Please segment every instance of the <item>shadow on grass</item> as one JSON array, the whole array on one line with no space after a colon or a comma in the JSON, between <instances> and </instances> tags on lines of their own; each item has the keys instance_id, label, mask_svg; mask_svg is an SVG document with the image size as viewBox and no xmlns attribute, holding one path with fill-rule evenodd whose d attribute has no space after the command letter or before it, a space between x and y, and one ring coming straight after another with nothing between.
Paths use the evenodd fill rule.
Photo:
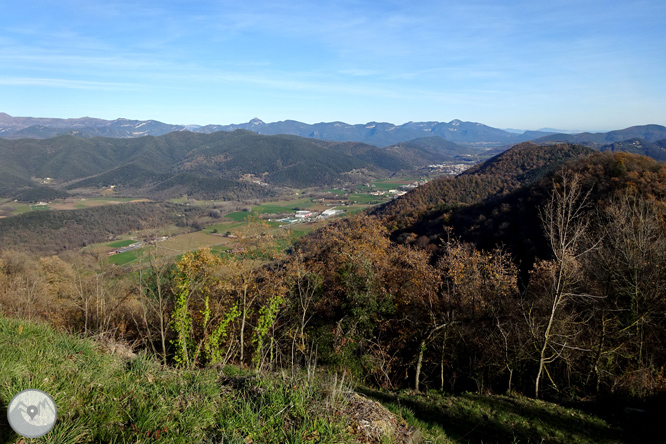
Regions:
<instances>
[{"instance_id":1,"label":"shadow on grass","mask_svg":"<svg viewBox=\"0 0 666 444\"><path fill-rule=\"evenodd\" d=\"M14 443L19 435L14 432L10 426L8 421L7 412L8 404L10 400L7 400L0 396L0 444L5 444Z\"/></svg>"},{"instance_id":2,"label":"shadow on grass","mask_svg":"<svg viewBox=\"0 0 666 444\"><path fill-rule=\"evenodd\" d=\"M362 393L383 403L399 407L405 407L411 411L416 419L429 426L443 430L449 438L458 443L589 443L616 443L625 442L625 435L621 429L609 425L599 418L553 404L527 399L502 396L485 396L467 393L459 396L390 394L368 389L357 389Z\"/></svg>"}]
</instances>

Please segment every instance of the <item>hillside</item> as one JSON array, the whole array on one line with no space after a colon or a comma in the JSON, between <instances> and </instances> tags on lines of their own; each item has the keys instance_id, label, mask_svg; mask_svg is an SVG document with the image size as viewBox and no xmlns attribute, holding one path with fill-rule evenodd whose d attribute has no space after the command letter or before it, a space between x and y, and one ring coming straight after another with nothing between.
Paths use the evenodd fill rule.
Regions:
<instances>
[{"instance_id":1,"label":"hillside","mask_svg":"<svg viewBox=\"0 0 666 444\"><path fill-rule=\"evenodd\" d=\"M408 146L398 146L384 149L357 143L333 143L293 136L263 136L246 130L239 130L232 132L219 132L211 134L200 134L188 132L174 132L158 137L149 136L130 139L98 138L87 139L70 136L60 136L44 140L28 139L10 140L0 139L0 167L4 173L0 182L0 195L22 197L26 188L40 186L38 179L50 178L49 186L62 189L99 188L115 185L117 191L127 194L167 197L179 196L186 193L205 198L219 197L229 199L276 196L282 192L280 188L294 188L330 186L343 183L350 172L360 171L369 176L422 167L449 158L437 150Z\"/></svg>"},{"instance_id":2,"label":"hillside","mask_svg":"<svg viewBox=\"0 0 666 444\"><path fill-rule=\"evenodd\" d=\"M335 378L319 375L313 378L301 373L282 376L265 372L260 374L234 367L175 370L161 365L145 354L133 355L125 345L101 336L96 340L80 338L31 321L8 318L0 315L0 366L5 369L0 397L8 400L25 388L36 388L51 394L59 412L55 428L42 439L48 442L131 442L135 443L174 442L263 442L267 443L296 442L392 443L401 444L425 442L454 443L473 443L548 438L550 442L586 443L591 440L602 443L630 442L628 433L613 423L583 410L530 399L468 394L457 396L400 394L360 389L361 396ZM5 442L25 442L8 426L6 414L0 417L0 441ZM26 380L25 371L30 373L32 382ZM26 354L34 358L25 361Z\"/></svg>"},{"instance_id":3,"label":"hillside","mask_svg":"<svg viewBox=\"0 0 666 444\"><path fill-rule=\"evenodd\" d=\"M467 159L473 159L481 152L480 150L459 145L436 136L428 138L417 139L381 148L371 145L351 142L339 143L321 142L322 146L344 153L391 171L412 169L416 166L422 167L427 165L440 163L446 161L453 161L463 157Z\"/></svg>"},{"instance_id":4,"label":"hillside","mask_svg":"<svg viewBox=\"0 0 666 444\"><path fill-rule=\"evenodd\" d=\"M599 150L603 152L625 152L647 156L662 162L666 161L666 139L659 140L653 143L641 138L634 138L599 147Z\"/></svg>"},{"instance_id":5,"label":"hillside","mask_svg":"<svg viewBox=\"0 0 666 444\"><path fill-rule=\"evenodd\" d=\"M372 214L380 216L390 228L400 235L411 225L426 214L440 207L451 208L456 206L474 204L492 195L507 193L523 185L539 179L565 162L578 157L589 155L595 151L582 146L562 144L549 146L541 146L527 142L516 146L480 164L469 169L455 178L445 177L434 180L412 191L406 195L373 210Z\"/></svg>"},{"instance_id":6,"label":"hillside","mask_svg":"<svg viewBox=\"0 0 666 444\"><path fill-rule=\"evenodd\" d=\"M660 201L666 200L666 166L647 157L621 152L595 153L583 147L562 145L549 147L556 160L546 166L528 162L536 147L532 146L517 147L453 179L437 179L439 183L428 189L427 198L415 191L375 211L392 230L392 238L402 242L413 243L418 240L420 246L439 246L446 235L446 229L450 229L449 234L472 243L479 248L489 250L502 246L516 258L520 258L522 272L529 270L536 258L548 258L550 253L539 218L539 209L545 205L557 165L566 164L568 169L581 175L592 202L606 202L624 190L637 188L641 194ZM477 187L487 191L472 198L467 198ZM571 151L559 151L567 148Z\"/></svg>"},{"instance_id":7,"label":"hillside","mask_svg":"<svg viewBox=\"0 0 666 444\"><path fill-rule=\"evenodd\" d=\"M625 129L612 131L604 133L590 133L588 132L576 134L553 134L533 139L532 142L540 144L551 144L556 142L560 142L580 144L593 147L597 147L627 140L639 138L651 142L666 139L666 127L659 125L641 125L630 127Z\"/></svg>"},{"instance_id":8,"label":"hillside","mask_svg":"<svg viewBox=\"0 0 666 444\"><path fill-rule=\"evenodd\" d=\"M441 153L446 154L452 157L469 154L469 148L457 144L440 136L433 136L429 137L421 137L403 143L407 145L421 147L421 148L434 150Z\"/></svg>"},{"instance_id":9,"label":"hillside","mask_svg":"<svg viewBox=\"0 0 666 444\"><path fill-rule=\"evenodd\" d=\"M139 202L64 211L35 211L0 219L0 243L3 249L14 249L49 255L68 250L77 251L86 245L104 241L114 236L148 228L156 228L171 224L187 226L193 218L204 213L201 208L167 203Z\"/></svg>"},{"instance_id":10,"label":"hillside","mask_svg":"<svg viewBox=\"0 0 666 444\"><path fill-rule=\"evenodd\" d=\"M323 333L335 325L356 341L365 338L367 359L377 358L374 341L383 340L382 356L390 356L391 379L382 373L371 375L388 385L410 382L413 386L446 387L452 377L458 390L504 390L514 384L519 392L539 395L541 386L557 399L568 390L616 399L663 402L664 386L647 377L653 362L666 362L663 345L666 329L662 311L666 305L664 267L666 263L666 166L647 157L626 153L599 153L583 147L566 145L549 147L560 166L550 171L542 165L533 165L539 173L531 175L520 154L543 147L519 147L472 172L453 179L439 179L371 212L375 216L342 221L305 239L301 252L325 278L324 288L328 295L315 320L321 340L336 341ZM547 362L543 359L543 343L558 352ZM426 377L421 364L420 349L429 350ZM549 373L547 381L538 377L545 364ZM337 362L338 356L328 355L321 360ZM549 324L559 336L551 338ZM638 357L646 351L651 361ZM649 379L634 379L638 373Z\"/></svg>"},{"instance_id":11,"label":"hillside","mask_svg":"<svg viewBox=\"0 0 666 444\"><path fill-rule=\"evenodd\" d=\"M164 367L146 355L127 357L127 346L101 336L97 342L57 331L47 326L24 320L10 319L0 315L0 366L3 370L3 384L0 390L0 397L7 403L16 393L28 388L41 389L52 396L59 412L55 428L42 439L56 443L109 442L153 443L158 442L304 442L308 436L323 440L344 439L345 443L367 442L361 428L348 427L357 423L351 416L342 394L325 392L331 384L324 380L311 381L298 374L287 382L274 375L257 375L237 368L180 370ZM7 425L7 415L0 416L0 441L5 442L25 442Z\"/></svg>"}]
</instances>

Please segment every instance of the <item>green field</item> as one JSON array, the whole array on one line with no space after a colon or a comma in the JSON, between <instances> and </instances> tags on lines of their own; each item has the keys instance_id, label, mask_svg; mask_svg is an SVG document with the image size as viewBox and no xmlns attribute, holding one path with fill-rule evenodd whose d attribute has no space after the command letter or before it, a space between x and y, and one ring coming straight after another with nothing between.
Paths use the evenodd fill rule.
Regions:
<instances>
[{"instance_id":1,"label":"green field","mask_svg":"<svg viewBox=\"0 0 666 444\"><path fill-rule=\"evenodd\" d=\"M246 220L246 219L253 213L249 212L239 211L241 212L228 213L230 214L225 215L225 217L235 221L237 222L241 222Z\"/></svg>"},{"instance_id":2,"label":"green field","mask_svg":"<svg viewBox=\"0 0 666 444\"><path fill-rule=\"evenodd\" d=\"M322 226L320 225L297 225L289 227L289 230L293 232L294 236L298 238L310 233L316 229L320 228Z\"/></svg>"},{"instance_id":3,"label":"green field","mask_svg":"<svg viewBox=\"0 0 666 444\"><path fill-rule=\"evenodd\" d=\"M303 209L307 209L314 205L311 200L307 198L305 199L299 199L288 201L280 201L265 203L252 207L251 212L241 211L227 214L226 217L238 222L246 220L250 214L259 212L260 213L270 214L277 213L292 213L296 211L296 208Z\"/></svg>"},{"instance_id":4,"label":"green field","mask_svg":"<svg viewBox=\"0 0 666 444\"><path fill-rule=\"evenodd\" d=\"M90 198L83 200L77 199L73 201L72 199L63 200L59 199L48 203L48 205L38 205L15 202L12 202L7 199L0 200L0 204L10 211L13 215L17 215L31 211L58 210L62 210L83 209L95 206L107 205L114 203L123 203L138 200L135 198Z\"/></svg>"},{"instance_id":5,"label":"green field","mask_svg":"<svg viewBox=\"0 0 666 444\"><path fill-rule=\"evenodd\" d=\"M308 208L313 203L309 202L304 203L296 205L283 205L263 204L258 207L258 210L263 213L292 213L296 211L295 208L297 207L303 209Z\"/></svg>"},{"instance_id":6,"label":"green field","mask_svg":"<svg viewBox=\"0 0 666 444\"><path fill-rule=\"evenodd\" d=\"M263 204L259 206L253 207L251 212L241 211L227 214L226 217L235 221L240 222L244 221L254 213L276 214L283 213L295 213L295 208L309 208L312 204L311 202L290 206L292 205L285 205Z\"/></svg>"},{"instance_id":7,"label":"green field","mask_svg":"<svg viewBox=\"0 0 666 444\"><path fill-rule=\"evenodd\" d=\"M373 188L377 190L383 191L387 191L393 189L399 189L399 187L413 182L409 180L398 180L393 182L389 181L380 181L372 182Z\"/></svg>"},{"instance_id":8,"label":"green field","mask_svg":"<svg viewBox=\"0 0 666 444\"><path fill-rule=\"evenodd\" d=\"M223 234L229 231L233 232L236 228L240 227L245 226L245 221L243 220L239 222L225 222L218 224L209 225L202 231L209 234L214 232L214 230L217 230L217 233Z\"/></svg>"},{"instance_id":9,"label":"green field","mask_svg":"<svg viewBox=\"0 0 666 444\"><path fill-rule=\"evenodd\" d=\"M137 258L137 253L141 250L137 249L137 250L128 251L123 253L116 254L109 257L110 262L116 265L125 265L136 260Z\"/></svg>"},{"instance_id":10,"label":"green field","mask_svg":"<svg viewBox=\"0 0 666 444\"><path fill-rule=\"evenodd\" d=\"M136 242L137 241L129 239L127 240L121 240L109 243L107 245L113 248L120 248L128 246Z\"/></svg>"},{"instance_id":11,"label":"green field","mask_svg":"<svg viewBox=\"0 0 666 444\"><path fill-rule=\"evenodd\" d=\"M384 201L387 199L383 196L375 196L368 194L354 193L349 195L349 202L355 202L364 204L368 204L379 203Z\"/></svg>"},{"instance_id":12,"label":"green field","mask_svg":"<svg viewBox=\"0 0 666 444\"><path fill-rule=\"evenodd\" d=\"M14 205L15 210L14 208L13 214L18 214L25 213L31 211L31 210L30 206L22 204L18 205Z\"/></svg>"}]
</instances>

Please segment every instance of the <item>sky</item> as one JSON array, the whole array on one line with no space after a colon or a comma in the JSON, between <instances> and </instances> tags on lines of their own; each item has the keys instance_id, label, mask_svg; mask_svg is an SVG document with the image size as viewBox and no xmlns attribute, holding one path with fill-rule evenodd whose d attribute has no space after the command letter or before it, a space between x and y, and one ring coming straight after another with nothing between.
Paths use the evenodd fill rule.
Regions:
<instances>
[{"instance_id":1,"label":"sky","mask_svg":"<svg viewBox=\"0 0 666 444\"><path fill-rule=\"evenodd\" d=\"M247 122L255 116L267 122L292 119L307 123L339 121L349 123L465 120L500 128L588 130L603 131L650 123L666 125L666 4L663 0L627 1L612 0L396 1L201 1L29 0L0 3L0 111L14 116L152 119L173 124L227 124Z\"/></svg>"}]
</instances>

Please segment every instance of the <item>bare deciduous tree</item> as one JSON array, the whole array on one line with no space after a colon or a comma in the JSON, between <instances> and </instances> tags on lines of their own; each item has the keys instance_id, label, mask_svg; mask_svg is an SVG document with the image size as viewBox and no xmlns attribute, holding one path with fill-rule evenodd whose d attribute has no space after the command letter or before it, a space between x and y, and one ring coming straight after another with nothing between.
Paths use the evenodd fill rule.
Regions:
<instances>
[{"instance_id":1,"label":"bare deciduous tree","mask_svg":"<svg viewBox=\"0 0 666 444\"><path fill-rule=\"evenodd\" d=\"M561 357L564 350L573 345L566 343L571 340L562 330L560 322L564 316L564 308L573 298L589 296L576 291L582 276L579 257L590 251L596 244L585 250L581 248L590 222L587 212L590 206L590 191L584 192L580 175L564 169L554 181L550 199L540 211L539 216L554 258L551 263L543 262L537 264L536 269L549 280L543 296L547 298L548 309L544 325L530 313L530 324L537 341L539 354L537 375L535 381L535 396L539 397L540 383L547 364L551 363Z\"/></svg>"}]
</instances>

